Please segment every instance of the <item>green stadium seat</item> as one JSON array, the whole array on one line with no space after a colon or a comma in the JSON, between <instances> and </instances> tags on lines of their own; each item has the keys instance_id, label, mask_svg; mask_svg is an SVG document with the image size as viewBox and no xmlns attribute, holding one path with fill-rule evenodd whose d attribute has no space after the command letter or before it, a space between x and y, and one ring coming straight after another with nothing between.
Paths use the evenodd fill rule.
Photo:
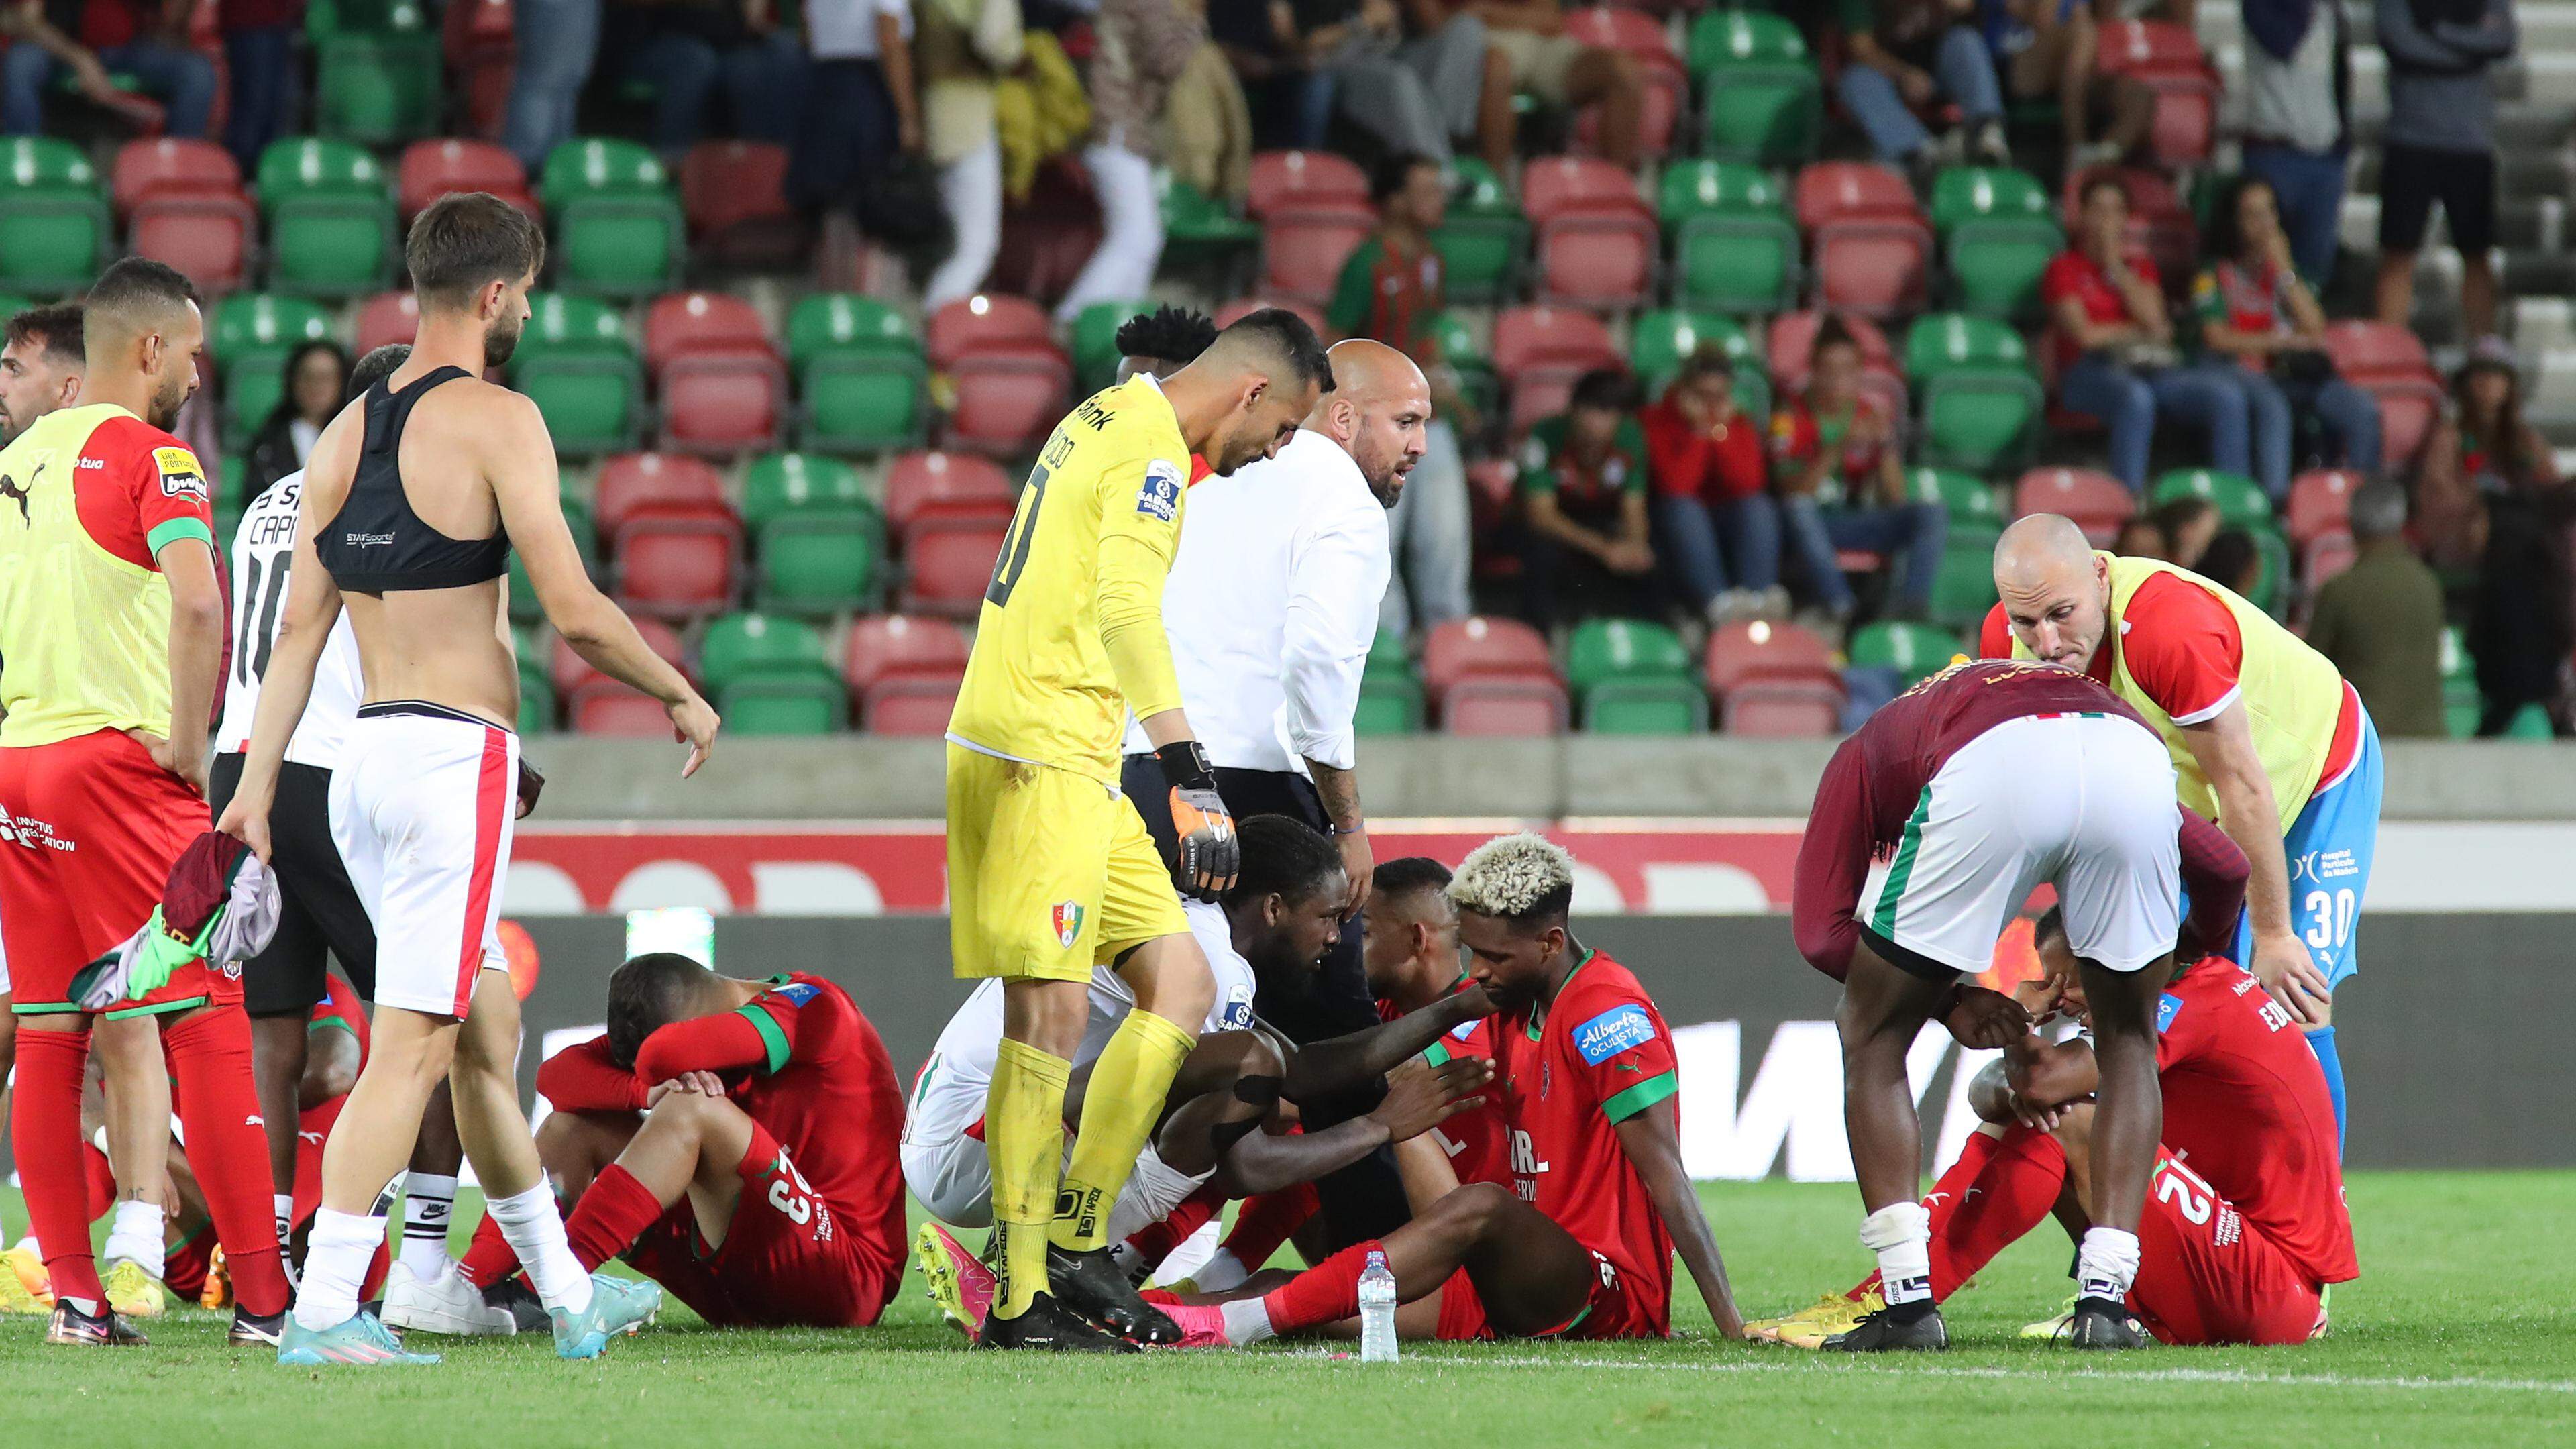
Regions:
<instances>
[{"instance_id":1,"label":"green stadium seat","mask_svg":"<svg viewBox=\"0 0 2576 1449\"><path fill-rule=\"evenodd\" d=\"M11 317L36 305L35 299L16 293L0 292L0 319Z\"/></svg>"},{"instance_id":2,"label":"green stadium seat","mask_svg":"<svg viewBox=\"0 0 2576 1449\"><path fill-rule=\"evenodd\" d=\"M1591 619L1576 627L1568 643L1565 667L1568 686L1578 695L1615 679L1689 677L1690 655L1677 635L1661 624L1632 619Z\"/></svg>"},{"instance_id":3,"label":"green stadium seat","mask_svg":"<svg viewBox=\"0 0 2576 1449\"><path fill-rule=\"evenodd\" d=\"M2046 220L2054 214L2051 200L2043 184L2029 173L2008 168L1964 166L1943 169L1934 179L1928 212L1937 233L1945 237L1961 226L1978 221L2009 221Z\"/></svg>"},{"instance_id":4,"label":"green stadium seat","mask_svg":"<svg viewBox=\"0 0 2576 1449\"><path fill-rule=\"evenodd\" d=\"M229 450L240 450L264 423L284 392L283 365L294 349L309 341L332 341L336 330L331 312L307 299L256 293L236 293L221 300L210 323L209 350L220 371L223 403L221 417L224 446Z\"/></svg>"},{"instance_id":5,"label":"green stadium seat","mask_svg":"<svg viewBox=\"0 0 2576 1449\"><path fill-rule=\"evenodd\" d=\"M2255 546L2260 568L2250 601L2276 618L2286 618L2290 601L2289 582L2293 575L2293 563L2287 541L2269 524L2249 528L2248 532Z\"/></svg>"},{"instance_id":6,"label":"green stadium seat","mask_svg":"<svg viewBox=\"0 0 2576 1449\"><path fill-rule=\"evenodd\" d=\"M1121 358L1114 338L1119 328L1139 313L1152 310L1155 304L1149 300L1100 301L1087 306L1074 320L1071 341L1077 387L1087 394L1113 385Z\"/></svg>"},{"instance_id":7,"label":"green stadium seat","mask_svg":"<svg viewBox=\"0 0 2576 1449\"><path fill-rule=\"evenodd\" d=\"M1993 552L2001 531L1992 529L1964 528L1953 522L1929 598L1929 613L1934 622L1967 635L1977 632L1998 597L1993 581Z\"/></svg>"},{"instance_id":8,"label":"green stadium seat","mask_svg":"<svg viewBox=\"0 0 2576 1449\"><path fill-rule=\"evenodd\" d=\"M876 507L856 469L836 459L807 453L777 453L756 458L745 471L743 516L747 528L755 532L784 517L809 513L834 513L858 510L875 511Z\"/></svg>"},{"instance_id":9,"label":"green stadium seat","mask_svg":"<svg viewBox=\"0 0 2576 1449\"><path fill-rule=\"evenodd\" d=\"M578 138L561 143L547 156L539 183L544 207L557 226L555 285L566 291L638 298L666 290L676 284L686 251L683 214L663 164L651 150L634 142L602 138Z\"/></svg>"},{"instance_id":10,"label":"green stadium seat","mask_svg":"<svg viewBox=\"0 0 2576 1449\"><path fill-rule=\"evenodd\" d=\"M1261 228L1189 183L1158 170L1166 264L1185 270L1214 266L1237 272L1262 242Z\"/></svg>"},{"instance_id":11,"label":"green stadium seat","mask_svg":"<svg viewBox=\"0 0 2576 1449\"><path fill-rule=\"evenodd\" d=\"M1765 360L1758 344L1740 324L1719 313L1688 309L1660 309L1639 314L1633 325L1629 364L1649 398L1659 396L1684 363L1701 348L1715 347L1735 363L1735 394L1739 407L1759 424L1771 411L1771 392Z\"/></svg>"},{"instance_id":12,"label":"green stadium seat","mask_svg":"<svg viewBox=\"0 0 2576 1449\"><path fill-rule=\"evenodd\" d=\"M1703 149L1708 156L1773 165L1802 162L1814 156L1823 120L1821 79L1797 25L1779 15L1743 10L1703 11L1689 30L1687 64L1703 96Z\"/></svg>"},{"instance_id":13,"label":"green stadium seat","mask_svg":"<svg viewBox=\"0 0 2576 1449\"><path fill-rule=\"evenodd\" d=\"M1390 630L1381 629L1375 636L1364 666L1364 677L1412 677L1414 666L1402 636Z\"/></svg>"},{"instance_id":14,"label":"green stadium seat","mask_svg":"<svg viewBox=\"0 0 2576 1449\"><path fill-rule=\"evenodd\" d=\"M549 293L531 297L531 316L509 367L512 385L539 405L558 451L569 456L589 456L631 448L642 433L642 366L626 334L623 320L614 307L592 298Z\"/></svg>"},{"instance_id":15,"label":"green stadium seat","mask_svg":"<svg viewBox=\"0 0 2576 1449\"><path fill-rule=\"evenodd\" d=\"M552 731L557 712L555 691L540 661L524 651L518 660L519 698L517 729L522 736Z\"/></svg>"},{"instance_id":16,"label":"green stadium seat","mask_svg":"<svg viewBox=\"0 0 2576 1449\"><path fill-rule=\"evenodd\" d=\"M1991 317L2029 318L2038 312L2038 282L2049 261L2065 244L2047 194L2037 179L2024 172L1999 168L1957 167L1944 170L1934 180L1930 213L1945 253L1950 299L1960 310Z\"/></svg>"},{"instance_id":17,"label":"green stadium seat","mask_svg":"<svg viewBox=\"0 0 2576 1449\"><path fill-rule=\"evenodd\" d=\"M561 509L587 574L598 577L597 533L591 506L581 498L566 493L560 500ZM509 616L515 625L532 625L544 618L543 609L527 576L521 554L513 549L509 563L510 573ZM542 662L544 654L523 648L520 656L523 662L533 658Z\"/></svg>"},{"instance_id":18,"label":"green stadium seat","mask_svg":"<svg viewBox=\"0 0 2576 1449\"><path fill-rule=\"evenodd\" d=\"M76 146L51 137L13 137L0 142L0 287L48 295L85 290L105 263L113 237L108 202L95 168Z\"/></svg>"},{"instance_id":19,"label":"green stadium seat","mask_svg":"<svg viewBox=\"0 0 2576 1449\"><path fill-rule=\"evenodd\" d=\"M1581 713L1581 728L1588 733L1619 735L1684 735L1706 733L1709 723L1709 700L1705 689L1689 679L1625 679L1606 682L1584 695Z\"/></svg>"},{"instance_id":20,"label":"green stadium seat","mask_svg":"<svg viewBox=\"0 0 2576 1449\"><path fill-rule=\"evenodd\" d=\"M1945 507L1954 525L1967 525L1982 529L2000 529L2010 519L1995 489L1979 477L1956 471L1924 467L1907 470L1907 492L1914 501L1937 502Z\"/></svg>"},{"instance_id":21,"label":"green stadium seat","mask_svg":"<svg viewBox=\"0 0 2576 1449\"><path fill-rule=\"evenodd\" d=\"M435 133L443 102L441 41L412 0L403 0L382 8L381 23L362 30L342 28L316 44L315 116L317 130L323 135L370 145L399 143Z\"/></svg>"},{"instance_id":22,"label":"green stadium seat","mask_svg":"<svg viewBox=\"0 0 2576 1449\"><path fill-rule=\"evenodd\" d=\"M882 592L883 520L873 508L833 510L806 509L776 520L758 533L758 563L755 605L763 611L807 617L823 616L870 607Z\"/></svg>"},{"instance_id":23,"label":"green stadium seat","mask_svg":"<svg viewBox=\"0 0 2576 1449\"><path fill-rule=\"evenodd\" d=\"M278 140L262 152L255 183L266 221L270 290L284 294L342 299L382 290L392 280L398 232L390 179L373 154L349 142L309 137Z\"/></svg>"},{"instance_id":24,"label":"green stadium seat","mask_svg":"<svg viewBox=\"0 0 2576 1449\"><path fill-rule=\"evenodd\" d=\"M1937 466L1951 466L1982 472L2012 465L2028 457L2044 411L2044 396L2030 369L2026 344L2012 327L1995 319L1946 312L1918 318L1906 335L1906 368L1919 404L1923 459Z\"/></svg>"},{"instance_id":25,"label":"green stadium seat","mask_svg":"<svg viewBox=\"0 0 2576 1449\"><path fill-rule=\"evenodd\" d=\"M1501 383L1488 354L1464 319L1455 310L1437 313L1423 325L1436 360L1449 366L1456 375L1460 394L1484 419L1496 417L1502 400Z\"/></svg>"},{"instance_id":26,"label":"green stadium seat","mask_svg":"<svg viewBox=\"0 0 2576 1449\"><path fill-rule=\"evenodd\" d=\"M1433 233L1433 244L1442 257L1442 291L1451 303L1492 303L1506 298L1511 292L1527 249L1530 229L1528 219L1496 174L1480 160L1461 156L1452 162L1456 183L1442 226Z\"/></svg>"},{"instance_id":27,"label":"green stadium seat","mask_svg":"<svg viewBox=\"0 0 2576 1449\"><path fill-rule=\"evenodd\" d=\"M1676 304L1738 314L1778 311L1794 303L1799 273L1800 241L1779 186L1766 173L1740 162L1694 161L1668 166L1659 187L1659 217L1673 244L1672 295Z\"/></svg>"},{"instance_id":28,"label":"green stadium seat","mask_svg":"<svg viewBox=\"0 0 2576 1449\"><path fill-rule=\"evenodd\" d=\"M879 300L854 294L818 294L802 300L788 317L787 338L790 361L797 374L803 403L800 442L809 449L865 453L899 449L919 441L927 416L927 374L918 333L907 317Z\"/></svg>"},{"instance_id":29,"label":"green stadium seat","mask_svg":"<svg viewBox=\"0 0 2576 1449\"><path fill-rule=\"evenodd\" d=\"M1864 626L1853 633L1848 645L1849 664L1858 667L1895 669L1907 687L1949 665L1955 655L1972 652L1955 635L1931 626L1899 621L1881 621Z\"/></svg>"},{"instance_id":30,"label":"green stadium seat","mask_svg":"<svg viewBox=\"0 0 2576 1449\"><path fill-rule=\"evenodd\" d=\"M2185 498L2201 497L2215 504L2225 524L2243 527L2271 526L2273 514L2270 500L2256 481L2244 475L2209 469L2176 469L2160 475L2149 488L2149 507L2158 506Z\"/></svg>"},{"instance_id":31,"label":"green stadium seat","mask_svg":"<svg viewBox=\"0 0 2576 1449\"><path fill-rule=\"evenodd\" d=\"M821 632L796 619L751 612L723 617L709 625L701 647L700 672L731 732L742 734L815 734L835 732L848 717L846 691Z\"/></svg>"},{"instance_id":32,"label":"green stadium seat","mask_svg":"<svg viewBox=\"0 0 2576 1449\"><path fill-rule=\"evenodd\" d=\"M1365 674L1354 718L1355 733L1364 736L1404 735L1421 732L1424 715L1423 689L1411 674Z\"/></svg>"}]
</instances>

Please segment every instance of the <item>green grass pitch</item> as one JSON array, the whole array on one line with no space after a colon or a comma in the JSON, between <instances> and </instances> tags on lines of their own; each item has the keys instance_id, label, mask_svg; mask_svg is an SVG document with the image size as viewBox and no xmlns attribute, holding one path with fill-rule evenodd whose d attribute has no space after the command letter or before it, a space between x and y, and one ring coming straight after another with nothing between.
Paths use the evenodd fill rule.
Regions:
<instances>
[{"instance_id":1,"label":"green grass pitch","mask_svg":"<svg viewBox=\"0 0 2576 1449\"><path fill-rule=\"evenodd\" d=\"M2333 1336L2303 1349L2163 1350L2105 1360L2013 1340L2015 1326L2054 1311L2066 1291L2067 1244L2050 1223L2013 1248L1949 1305L1955 1351L1894 1361L1827 1361L1792 1349L1712 1343L1695 1293L1682 1287L1681 1339L1668 1343L1410 1347L1396 1367L1364 1366L1304 1345L1250 1352L1054 1362L969 1355L929 1308L914 1274L885 1325L871 1331L712 1332L679 1310L595 1364L560 1364L541 1340L442 1343L447 1363L419 1371L283 1371L263 1352L225 1348L219 1314L181 1312L151 1324L152 1346L128 1352L46 1349L36 1319L0 1319L0 1445L476 1446L944 1445L988 1449L1010 1436L1051 1449L1422 1444L1977 1444L2319 1446L2576 1444L2576 1321L2557 1261L2576 1173L2360 1174L2349 1187L2365 1277L2335 1293ZM1755 1315L1803 1305L1866 1268L1852 1237L1858 1206L1849 1186L1770 1183L1702 1189L1742 1301Z\"/></svg>"}]
</instances>

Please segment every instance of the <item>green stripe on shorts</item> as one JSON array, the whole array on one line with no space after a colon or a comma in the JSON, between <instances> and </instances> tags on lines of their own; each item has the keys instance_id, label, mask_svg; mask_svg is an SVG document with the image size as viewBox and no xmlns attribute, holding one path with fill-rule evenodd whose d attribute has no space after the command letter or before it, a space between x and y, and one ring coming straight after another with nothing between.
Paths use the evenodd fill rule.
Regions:
<instances>
[{"instance_id":1,"label":"green stripe on shorts","mask_svg":"<svg viewBox=\"0 0 2576 1449\"><path fill-rule=\"evenodd\" d=\"M1881 895L1871 918L1870 927L1881 936L1893 940L1898 908L1919 852L1922 832L1931 805L1931 786L1927 784L1904 828L1899 847L1883 884Z\"/></svg>"}]
</instances>

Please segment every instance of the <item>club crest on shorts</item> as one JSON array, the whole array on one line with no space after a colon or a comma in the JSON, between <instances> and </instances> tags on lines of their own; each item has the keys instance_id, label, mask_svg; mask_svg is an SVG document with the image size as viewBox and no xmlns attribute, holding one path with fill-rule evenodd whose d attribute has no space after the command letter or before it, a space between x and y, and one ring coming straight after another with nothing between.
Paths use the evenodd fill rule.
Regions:
<instances>
[{"instance_id":1,"label":"club crest on shorts","mask_svg":"<svg viewBox=\"0 0 2576 1449\"><path fill-rule=\"evenodd\" d=\"M1055 904L1051 909L1051 924L1061 946L1070 949L1080 936L1085 912L1081 904L1068 900Z\"/></svg>"}]
</instances>

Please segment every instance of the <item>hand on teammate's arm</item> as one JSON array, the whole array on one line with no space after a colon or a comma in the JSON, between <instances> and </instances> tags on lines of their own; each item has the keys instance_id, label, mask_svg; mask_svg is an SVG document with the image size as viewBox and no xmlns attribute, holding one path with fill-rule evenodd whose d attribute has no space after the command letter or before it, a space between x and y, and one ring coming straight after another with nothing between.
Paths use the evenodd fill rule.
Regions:
<instances>
[{"instance_id":1,"label":"hand on teammate's arm","mask_svg":"<svg viewBox=\"0 0 2576 1449\"><path fill-rule=\"evenodd\" d=\"M1441 998L1395 1020L1301 1047L1288 1061L1280 1094L1292 1102L1311 1102L1350 1090L1366 1081L1386 1075L1463 1024L1492 1014L1492 1003L1481 986L1472 986Z\"/></svg>"},{"instance_id":2,"label":"hand on teammate's arm","mask_svg":"<svg viewBox=\"0 0 2576 1449\"><path fill-rule=\"evenodd\" d=\"M647 1110L674 1093L703 1096L710 1098L724 1098L727 1094L723 1080L712 1072L701 1070L683 1072L676 1076L652 1085L645 1096Z\"/></svg>"},{"instance_id":3,"label":"hand on teammate's arm","mask_svg":"<svg viewBox=\"0 0 2576 1449\"><path fill-rule=\"evenodd\" d=\"M2030 1012L2014 997L1963 982L1943 1011L1941 1020L1962 1047L1970 1049L2001 1049L2027 1036L2033 1023Z\"/></svg>"},{"instance_id":4,"label":"hand on teammate's arm","mask_svg":"<svg viewBox=\"0 0 2576 1449\"><path fill-rule=\"evenodd\" d=\"M222 662L225 621L222 589L216 573L212 549L197 538L182 538L165 545L156 558L172 595L168 653L171 684L171 716L168 737L150 746L155 763L185 780L202 798L207 792L206 741Z\"/></svg>"},{"instance_id":5,"label":"hand on teammate's arm","mask_svg":"<svg viewBox=\"0 0 2576 1449\"><path fill-rule=\"evenodd\" d=\"M1618 1122L1614 1129L1632 1166L1637 1170L1677 1251L1696 1284L1722 1338L1743 1339L1745 1326L1733 1298L1723 1260L1679 1152L1676 1099L1667 1098Z\"/></svg>"},{"instance_id":6,"label":"hand on teammate's arm","mask_svg":"<svg viewBox=\"0 0 2576 1449\"><path fill-rule=\"evenodd\" d=\"M1460 1057L1435 1068L1418 1058L1390 1075L1387 1095L1371 1111L1327 1127L1295 1133L1250 1132L1228 1148L1220 1164L1218 1178L1230 1196L1253 1196L1316 1180L1364 1158L1380 1148L1411 1141L1453 1114L1475 1104L1475 1095L1490 1081L1491 1067L1481 1059Z\"/></svg>"},{"instance_id":7,"label":"hand on teammate's arm","mask_svg":"<svg viewBox=\"0 0 2576 1449\"><path fill-rule=\"evenodd\" d=\"M536 1091L559 1111L605 1111L642 1110L646 1105L646 1085L629 1069L614 1062L605 1034L566 1048L546 1058L537 1068Z\"/></svg>"}]
</instances>

